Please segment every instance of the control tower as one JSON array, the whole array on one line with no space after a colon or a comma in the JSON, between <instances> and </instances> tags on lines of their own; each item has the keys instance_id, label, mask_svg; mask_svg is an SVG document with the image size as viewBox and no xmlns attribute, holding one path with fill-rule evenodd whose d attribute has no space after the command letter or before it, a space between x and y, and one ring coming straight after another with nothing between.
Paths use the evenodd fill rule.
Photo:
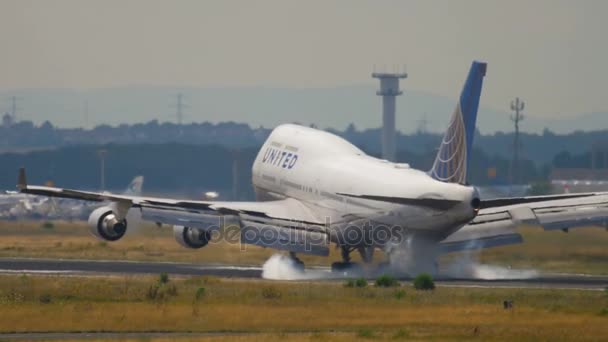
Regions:
<instances>
[{"instance_id":1,"label":"control tower","mask_svg":"<svg viewBox=\"0 0 608 342\"><path fill-rule=\"evenodd\" d=\"M402 91L399 88L399 79L403 79L407 78L407 73L394 73L374 72L371 77L380 79L380 89L376 94L383 97L383 115L382 140L382 158L391 161L395 161L396 143L395 144L396 134L395 127L396 105L396 96L402 95Z\"/></svg>"}]
</instances>

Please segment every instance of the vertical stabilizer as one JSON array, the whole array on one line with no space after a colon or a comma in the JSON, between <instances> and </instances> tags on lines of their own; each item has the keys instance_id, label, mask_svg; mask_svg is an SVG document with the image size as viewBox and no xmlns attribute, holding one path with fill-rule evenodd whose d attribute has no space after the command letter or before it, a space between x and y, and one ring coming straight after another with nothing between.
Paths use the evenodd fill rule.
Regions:
<instances>
[{"instance_id":1,"label":"vertical stabilizer","mask_svg":"<svg viewBox=\"0 0 608 342\"><path fill-rule=\"evenodd\" d=\"M125 191L124 194L129 195L134 195L138 196L142 194L142 190L143 186L144 178L143 176L136 176L131 182Z\"/></svg>"},{"instance_id":2,"label":"vertical stabilizer","mask_svg":"<svg viewBox=\"0 0 608 342\"><path fill-rule=\"evenodd\" d=\"M486 73L487 64L482 62L474 61L471 66L469 73L463 88L457 105L444 136L432 168L429 172L432 177L438 180L451 183L467 184L467 172L472 148L479 102L484 77Z\"/></svg>"}]
</instances>

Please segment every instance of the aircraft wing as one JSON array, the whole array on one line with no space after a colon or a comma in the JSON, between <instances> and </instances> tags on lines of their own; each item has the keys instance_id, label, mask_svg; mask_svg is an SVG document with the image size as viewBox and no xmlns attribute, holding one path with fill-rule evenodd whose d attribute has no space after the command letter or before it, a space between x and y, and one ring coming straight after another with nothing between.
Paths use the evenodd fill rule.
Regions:
<instances>
[{"instance_id":1,"label":"aircraft wing","mask_svg":"<svg viewBox=\"0 0 608 342\"><path fill-rule=\"evenodd\" d=\"M264 202L232 202L187 200L149 197L105 192L91 192L43 186L32 186L27 184L25 170L21 169L17 186L21 193L99 202L112 202L116 210L125 217L129 208L139 209L143 220L170 225L194 228L210 231L218 230L226 223L235 223L240 230L241 242L260 246L318 255L329 255L329 242L326 223L315 215L303 202L290 198Z\"/></svg>"},{"instance_id":2,"label":"aircraft wing","mask_svg":"<svg viewBox=\"0 0 608 342\"><path fill-rule=\"evenodd\" d=\"M287 199L263 202L237 202L203 201L162 198L149 197L126 194L116 194L108 192L91 192L53 187L28 185L24 169L20 169L17 187L21 193L46 196L98 202L110 201L116 203L121 207L142 209L142 218L161 223L186 225L197 223L193 214L199 214L217 217L222 216L244 216L267 221L271 220L288 221L305 224L324 225L323 221L319 220L303 203L295 199Z\"/></svg>"},{"instance_id":3,"label":"aircraft wing","mask_svg":"<svg viewBox=\"0 0 608 342\"><path fill-rule=\"evenodd\" d=\"M538 196L498 199L486 201L482 201L480 211L474 220L441 242L442 251L449 252L470 249L477 249L511 244L523 242L523 238L516 230L517 226L521 224L541 226L544 230L560 230L567 231L571 228L594 226L601 226L608 227L608 193L583 193L579 194L570 194L546 196Z\"/></svg>"}]
</instances>

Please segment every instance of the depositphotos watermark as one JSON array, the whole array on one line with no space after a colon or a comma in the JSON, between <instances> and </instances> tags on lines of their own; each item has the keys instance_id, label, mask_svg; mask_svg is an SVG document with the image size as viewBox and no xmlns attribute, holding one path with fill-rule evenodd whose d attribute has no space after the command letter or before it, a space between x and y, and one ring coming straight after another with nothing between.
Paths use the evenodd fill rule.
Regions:
<instances>
[{"instance_id":1,"label":"depositphotos watermark","mask_svg":"<svg viewBox=\"0 0 608 342\"><path fill-rule=\"evenodd\" d=\"M330 231L331 223L328 218L324 225L313 224L296 221L280 221L271 223L267 222L247 220L237 222L233 220L227 220L223 217L218 217L217 224L209 224L203 227L189 227L187 228L211 232L211 239L208 243L218 243L239 244L241 250L246 250L246 245L253 245L284 249L299 249L305 251L311 251L317 248L329 246L330 239L351 246L362 246L380 245L389 242L398 244L405 240L406 232L401 226L381 224L369 221L358 222L354 224L334 225Z\"/></svg>"}]
</instances>

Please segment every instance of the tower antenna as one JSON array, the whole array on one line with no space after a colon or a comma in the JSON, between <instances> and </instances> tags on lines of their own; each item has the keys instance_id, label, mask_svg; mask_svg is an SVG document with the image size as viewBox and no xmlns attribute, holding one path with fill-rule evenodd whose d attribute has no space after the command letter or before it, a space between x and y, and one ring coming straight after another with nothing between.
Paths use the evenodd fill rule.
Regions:
<instances>
[{"instance_id":1,"label":"tower antenna","mask_svg":"<svg viewBox=\"0 0 608 342\"><path fill-rule=\"evenodd\" d=\"M181 92L176 94L176 101L171 107L176 109L175 115L177 124L181 125L183 124L184 110L189 106L184 103L183 96L183 95Z\"/></svg>"},{"instance_id":2,"label":"tower antenna","mask_svg":"<svg viewBox=\"0 0 608 342\"><path fill-rule=\"evenodd\" d=\"M524 120L524 116L522 112L525 106L525 102L518 97L511 102L510 106L511 110L515 112L510 118L514 125L515 129L513 145L513 155L511 163L510 172L510 178L511 184L515 184L519 182L520 171L519 164L519 152L521 147L519 128L520 123Z\"/></svg>"},{"instance_id":3,"label":"tower antenna","mask_svg":"<svg viewBox=\"0 0 608 342\"><path fill-rule=\"evenodd\" d=\"M11 96L9 99L10 103L9 114L11 118L11 122L16 123L17 121L17 111L20 109L18 105L18 101L22 99L21 98L16 96Z\"/></svg>"}]
</instances>

